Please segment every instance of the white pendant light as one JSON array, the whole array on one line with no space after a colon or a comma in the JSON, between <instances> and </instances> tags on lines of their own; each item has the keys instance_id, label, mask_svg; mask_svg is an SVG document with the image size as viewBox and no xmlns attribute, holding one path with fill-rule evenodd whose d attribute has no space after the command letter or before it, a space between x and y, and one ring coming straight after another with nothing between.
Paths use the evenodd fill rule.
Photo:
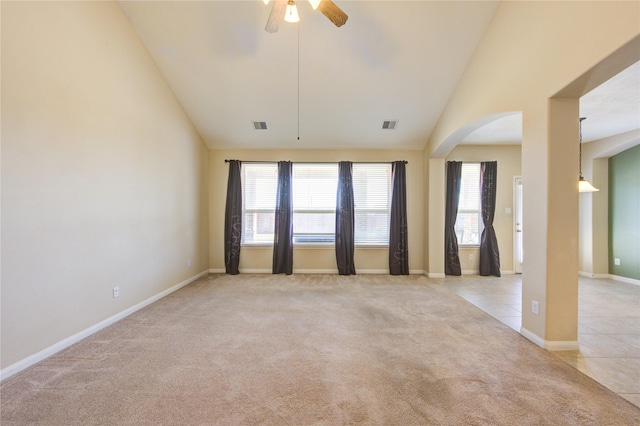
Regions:
<instances>
[{"instance_id":1,"label":"white pendant light","mask_svg":"<svg viewBox=\"0 0 640 426\"><path fill-rule=\"evenodd\" d=\"M286 22L295 23L299 22L300 20L298 13L297 8L293 0L289 0L286 9L285 17L284 19Z\"/></svg>"},{"instance_id":2,"label":"white pendant light","mask_svg":"<svg viewBox=\"0 0 640 426\"><path fill-rule=\"evenodd\" d=\"M582 177L581 177L579 181L579 192L595 192L600 190L596 188L589 182Z\"/></svg>"},{"instance_id":3,"label":"white pendant light","mask_svg":"<svg viewBox=\"0 0 640 426\"><path fill-rule=\"evenodd\" d=\"M321 2L321 0L309 0L309 2L314 10L316 10Z\"/></svg>"},{"instance_id":4,"label":"white pendant light","mask_svg":"<svg viewBox=\"0 0 640 426\"><path fill-rule=\"evenodd\" d=\"M267 5L268 5L268 4L270 0L263 0L264 4Z\"/></svg>"},{"instance_id":5,"label":"white pendant light","mask_svg":"<svg viewBox=\"0 0 640 426\"><path fill-rule=\"evenodd\" d=\"M579 184L578 186L579 192L595 192L600 190L595 188L589 181L585 180L582 174L581 169L581 159L582 137L582 121L586 119L586 117L580 117L579 130L579 163L580 161L579 168L580 166L579 173Z\"/></svg>"}]
</instances>

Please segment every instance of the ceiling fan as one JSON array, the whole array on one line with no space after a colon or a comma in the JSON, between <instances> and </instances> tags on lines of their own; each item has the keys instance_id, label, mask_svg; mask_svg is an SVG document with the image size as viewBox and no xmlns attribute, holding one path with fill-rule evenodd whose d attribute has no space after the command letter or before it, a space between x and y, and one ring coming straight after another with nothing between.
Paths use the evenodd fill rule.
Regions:
<instances>
[{"instance_id":1,"label":"ceiling fan","mask_svg":"<svg viewBox=\"0 0 640 426\"><path fill-rule=\"evenodd\" d=\"M274 0L272 7L265 29L265 31L272 33L277 32L279 27L280 22L284 19L290 22L296 22L300 19L297 16L297 11L294 0ZM348 16L336 5L330 0L309 0L314 10L319 10L334 24L339 27L346 23ZM269 4L269 0L263 0L265 4Z\"/></svg>"}]
</instances>

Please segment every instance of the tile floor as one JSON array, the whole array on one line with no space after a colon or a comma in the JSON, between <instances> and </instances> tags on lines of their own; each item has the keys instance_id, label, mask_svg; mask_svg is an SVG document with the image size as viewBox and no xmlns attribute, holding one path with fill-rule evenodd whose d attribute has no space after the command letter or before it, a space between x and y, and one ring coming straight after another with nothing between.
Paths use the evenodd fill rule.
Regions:
<instances>
[{"instance_id":1,"label":"tile floor","mask_svg":"<svg viewBox=\"0 0 640 426\"><path fill-rule=\"evenodd\" d=\"M579 351L563 351L554 353L566 362L631 402L640 407L640 286L606 279L595 279L579 277L579 307L578 330ZM440 281L451 290L518 332L521 326L521 275L506 275L500 278L465 275L461 277L448 277Z\"/></svg>"}]
</instances>

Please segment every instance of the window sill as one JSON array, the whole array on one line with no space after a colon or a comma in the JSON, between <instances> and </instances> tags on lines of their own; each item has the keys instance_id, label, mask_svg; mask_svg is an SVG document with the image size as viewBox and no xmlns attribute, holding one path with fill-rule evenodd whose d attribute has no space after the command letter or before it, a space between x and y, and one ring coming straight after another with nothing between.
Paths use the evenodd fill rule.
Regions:
<instances>
[{"instance_id":1,"label":"window sill","mask_svg":"<svg viewBox=\"0 0 640 426\"><path fill-rule=\"evenodd\" d=\"M322 249L326 250L331 249L331 250L335 249L335 243L323 244L302 244L298 243L293 245L294 249ZM243 249L265 249L273 247L273 243L250 243L248 244L242 244L241 247ZM356 245L354 249L363 249L367 250L374 249L388 249L389 245Z\"/></svg>"},{"instance_id":2,"label":"window sill","mask_svg":"<svg viewBox=\"0 0 640 426\"><path fill-rule=\"evenodd\" d=\"M242 244L241 245L241 249L260 249L271 248L273 247L273 243L244 243Z\"/></svg>"},{"instance_id":3,"label":"window sill","mask_svg":"<svg viewBox=\"0 0 640 426\"><path fill-rule=\"evenodd\" d=\"M294 242L293 248L296 249L313 249L330 250L334 250L335 248L335 244L333 243L307 243L305 244L301 243L295 244Z\"/></svg>"}]
</instances>

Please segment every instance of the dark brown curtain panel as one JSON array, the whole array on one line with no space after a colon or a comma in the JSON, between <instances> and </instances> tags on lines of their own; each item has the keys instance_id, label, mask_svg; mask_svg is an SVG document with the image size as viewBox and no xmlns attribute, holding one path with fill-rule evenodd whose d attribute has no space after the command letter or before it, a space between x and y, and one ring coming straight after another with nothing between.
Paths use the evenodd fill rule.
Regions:
<instances>
[{"instance_id":1,"label":"dark brown curtain panel","mask_svg":"<svg viewBox=\"0 0 640 426\"><path fill-rule=\"evenodd\" d=\"M242 225L242 200L241 177L241 162L237 160L229 160L229 168L226 203L225 214L224 247L225 265L226 273L233 275L239 274L239 267Z\"/></svg>"},{"instance_id":2,"label":"dark brown curtain panel","mask_svg":"<svg viewBox=\"0 0 640 426\"><path fill-rule=\"evenodd\" d=\"M355 232L354 221L354 200L352 178L352 162L339 162L339 166L338 184L336 200L335 241L336 258L338 271L339 275L356 275L354 260Z\"/></svg>"},{"instance_id":3,"label":"dark brown curtain panel","mask_svg":"<svg viewBox=\"0 0 640 426\"><path fill-rule=\"evenodd\" d=\"M409 275L408 254L408 232L407 221L406 198L406 174L404 161L397 161L392 163L392 196L390 216L389 268L391 275Z\"/></svg>"},{"instance_id":4,"label":"dark brown curtain panel","mask_svg":"<svg viewBox=\"0 0 640 426\"><path fill-rule=\"evenodd\" d=\"M292 218L293 214L292 199L292 163L287 161L280 161L278 164L278 176L275 215L275 221L273 259L272 270L273 274L284 273L288 275L292 274L293 258L293 225Z\"/></svg>"},{"instance_id":5,"label":"dark brown curtain panel","mask_svg":"<svg viewBox=\"0 0 640 426\"><path fill-rule=\"evenodd\" d=\"M484 229L481 235L479 258L480 268L480 275L485 276L495 276L500 277L500 259L496 235L493 225L495 211L497 178L497 161L490 162L481 162L481 169L480 183L481 191L481 210Z\"/></svg>"},{"instance_id":6,"label":"dark brown curtain panel","mask_svg":"<svg viewBox=\"0 0 640 426\"><path fill-rule=\"evenodd\" d=\"M445 275L461 276L461 269L458 251L458 243L455 231L455 224L457 217L461 183L462 162L450 161L447 164L447 185L446 196L445 219Z\"/></svg>"}]
</instances>

